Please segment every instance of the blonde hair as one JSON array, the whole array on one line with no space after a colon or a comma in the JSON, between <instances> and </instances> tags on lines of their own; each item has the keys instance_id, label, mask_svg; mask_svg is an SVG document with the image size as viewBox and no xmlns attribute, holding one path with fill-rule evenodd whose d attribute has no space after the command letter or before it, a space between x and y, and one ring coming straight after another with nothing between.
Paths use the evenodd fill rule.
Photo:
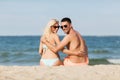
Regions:
<instances>
[{"instance_id":1,"label":"blonde hair","mask_svg":"<svg viewBox=\"0 0 120 80\"><path fill-rule=\"evenodd\" d=\"M51 26L55 25L55 24L59 22L55 19L51 19L46 26L44 31L43 36L49 40L50 34L52 33L51 28Z\"/></svg>"}]
</instances>

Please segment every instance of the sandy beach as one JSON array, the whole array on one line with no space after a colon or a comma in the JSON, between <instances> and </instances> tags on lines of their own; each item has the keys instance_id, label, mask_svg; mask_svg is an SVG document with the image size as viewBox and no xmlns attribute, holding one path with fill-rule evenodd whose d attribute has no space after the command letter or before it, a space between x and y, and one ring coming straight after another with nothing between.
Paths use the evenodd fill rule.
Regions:
<instances>
[{"instance_id":1,"label":"sandy beach","mask_svg":"<svg viewBox=\"0 0 120 80\"><path fill-rule=\"evenodd\" d=\"M82 67L75 66L77 67L71 66L67 67L63 66L50 67L34 66L0 66L0 80L119 80L120 78L120 65L94 65L92 66L80 66Z\"/></svg>"}]
</instances>

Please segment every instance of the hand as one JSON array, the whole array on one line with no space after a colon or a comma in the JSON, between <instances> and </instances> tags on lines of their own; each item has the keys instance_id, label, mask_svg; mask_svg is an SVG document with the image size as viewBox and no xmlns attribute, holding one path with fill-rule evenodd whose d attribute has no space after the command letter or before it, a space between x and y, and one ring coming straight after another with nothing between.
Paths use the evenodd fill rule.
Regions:
<instances>
[{"instance_id":1,"label":"hand","mask_svg":"<svg viewBox=\"0 0 120 80\"><path fill-rule=\"evenodd\" d=\"M79 56L87 56L87 52L85 51L80 51L76 54Z\"/></svg>"},{"instance_id":2,"label":"hand","mask_svg":"<svg viewBox=\"0 0 120 80\"><path fill-rule=\"evenodd\" d=\"M41 41L42 43L46 43L46 41L47 41L45 37L41 37Z\"/></svg>"}]
</instances>

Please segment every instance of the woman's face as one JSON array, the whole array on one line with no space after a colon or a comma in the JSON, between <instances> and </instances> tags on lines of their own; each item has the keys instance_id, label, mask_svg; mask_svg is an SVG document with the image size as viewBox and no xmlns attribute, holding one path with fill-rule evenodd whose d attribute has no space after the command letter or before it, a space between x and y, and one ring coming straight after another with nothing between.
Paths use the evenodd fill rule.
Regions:
<instances>
[{"instance_id":1,"label":"woman's face","mask_svg":"<svg viewBox=\"0 0 120 80\"><path fill-rule=\"evenodd\" d=\"M52 26L51 25L51 30L53 33L57 33L57 32L59 28L59 24L57 23L55 24Z\"/></svg>"}]
</instances>

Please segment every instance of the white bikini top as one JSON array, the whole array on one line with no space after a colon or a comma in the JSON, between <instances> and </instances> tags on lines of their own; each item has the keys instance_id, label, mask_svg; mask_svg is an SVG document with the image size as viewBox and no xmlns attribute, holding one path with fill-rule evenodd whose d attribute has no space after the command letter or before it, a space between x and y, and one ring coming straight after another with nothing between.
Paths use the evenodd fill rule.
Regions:
<instances>
[{"instance_id":1,"label":"white bikini top","mask_svg":"<svg viewBox=\"0 0 120 80\"><path fill-rule=\"evenodd\" d=\"M43 49L48 49L47 45L43 44L42 48L43 46ZM56 45L55 43L54 45Z\"/></svg>"},{"instance_id":2,"label":"white bikini top","mask_svg":"<svg viewBox=\"0 0 120 80\"><path fill-rule=\"evenodd\" d=\"M44 43L43 45L43 49L48 49L48 48Z\"/></svg>"}]
</instances>

